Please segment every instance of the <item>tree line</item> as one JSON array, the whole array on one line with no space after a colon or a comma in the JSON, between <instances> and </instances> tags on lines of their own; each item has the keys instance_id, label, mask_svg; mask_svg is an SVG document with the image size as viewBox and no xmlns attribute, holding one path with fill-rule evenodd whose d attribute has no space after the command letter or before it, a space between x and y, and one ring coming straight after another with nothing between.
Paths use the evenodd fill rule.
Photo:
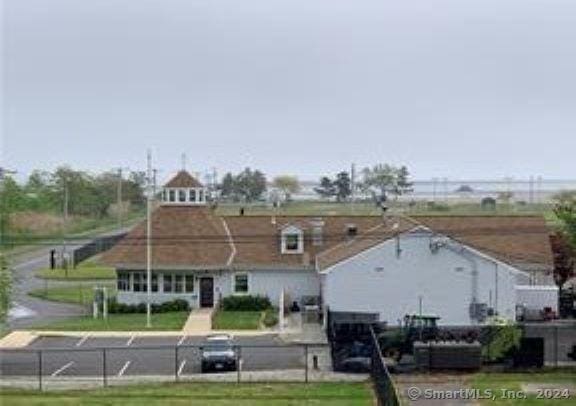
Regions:
<instances>
[{"instance_id":1,"label":"tree line","mask_svg":"<svg viewBox=\"0 0 576 406\"><path fill-rule=\"evenodd\" d=\"M119 173L110 171L97 174L93 174L64 166L52 171L33 171L24 183L20 184L9 175L4 178L0 198L3 225L5 228L9 213L27 211L63 214L66 205L69 216L88 216L96 218L102 218L110 214L111 208L126 211L130 208L142 208L144 203L145 174L140 172L131 172L121 179ZM122 208L117 205L119 185L122 192Z\"/></svg>"},{"instance_id":2,"label":"tree line","mask_svg":"<svg viewBox=\"0 0 576 406\"><path fill-rule=\"evenodd\" d=\"M349 200L356 188L365 195L371 195L376 202L381 203L386 201L392 196L398 196L412 190L409 171L406 166L395 166L387 164L380 164L364 168L360 173L360 178L353 183L350 173L346 171L339 172L334 175L326 175L321 177L318 186L313 189L321 198L334 200L338 202L343 202ZM263 172L247 168L237 174L227 172L218 186L220 199L225 201L244 202L251 202L263 199L264 193L268 191L268 180ZM297 177L292 175L282 175L274 178L271 183L272 189L268 198L274 202L290 201L293 195L301 190L301 186Z\"/></svg>"}]
</instances>

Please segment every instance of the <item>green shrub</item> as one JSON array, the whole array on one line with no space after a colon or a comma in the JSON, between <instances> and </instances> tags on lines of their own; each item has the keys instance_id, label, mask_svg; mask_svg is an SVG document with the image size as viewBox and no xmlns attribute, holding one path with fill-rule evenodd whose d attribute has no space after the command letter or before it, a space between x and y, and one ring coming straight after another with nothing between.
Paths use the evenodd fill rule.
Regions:
<instances>
[{"instance_id":1,"label":"green shrub","mask_svg":"<svg viewBox=\"0 0 576 406\"><path fill-rule=\"evenodd\" d=\"M272 308L268 308L265 312L263 323L265 327L272 327L278 324L279 320L278 315L278 309Z\"/></svg>"},{"instance_id":2,"label":"green shrub","mask_svg":"<svg viewBox=\"0 0 576 406\"><path fill-rule=\"evenodd\" d=\"M114 297L108 300L108 309L109 313L127 314L132 313L146 313L146 303L134 304L129 304L119 303ZM189 311L190 309L189 303L185 300L181 299L177 299L159 304L151 304L151 313L162 313L184 311Z\"/></svg>"},{"instance_id":3,"label":"green shrub","mask_svg":"<svg viewBox=\"0 0 576 406\"><path fill-rule=\"evenodd\" d=\"M223 310L232 311L263 311L267 309L271 308L271 303L268 297L262 296L255 296L247 295L245 296L230 296L222 299L221 305Z\"/></svg>"},{"instance_id":4,"label":"green shrub","mask_svg":"<svg viewBox=\"0 0 576 406\"><path fill-rule=\"evenodd\" d=\"M510 356L519 346L522 335L522 330L518 327L514 325L490 325L482 328L480 336L480 340L482 344L482 354L486 360L493 362L500 361Z\"/></svg>"}]
</instances>

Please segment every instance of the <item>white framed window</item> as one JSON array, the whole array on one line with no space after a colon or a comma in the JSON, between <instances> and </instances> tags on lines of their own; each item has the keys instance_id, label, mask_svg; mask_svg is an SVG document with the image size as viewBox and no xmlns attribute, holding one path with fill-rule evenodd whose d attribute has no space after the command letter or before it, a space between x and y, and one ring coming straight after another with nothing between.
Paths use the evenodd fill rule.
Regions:
<instances>
[{"instance_id":1,"label":"white framed window","mask_svg":"<svg viewBox=\"0 0 576 406\"><path fill-rule=\"evenodd\" d=\"M176 274L178 275L174 275L175 279L175 283L174 284L175 289L174 291L178 293L182 293L185 291L184 288L184 275L180 275Z\"/></svg>"},{"instance_id":2,"label":"white framed window","mask_svg":"<svg viewBox=\"0 0 576 406\"><path fill-rule=\"evenodd\" d=\"M159 288L158 279L158 274L154 273L152 273L151 276L151 292L158 292Z\"/></svg>"},{"instance_id":3,"label":"white framed window","mask_svg":"<svg viewBox=\"0 0 576 406\"><path fill-rule=\"evenodd\" d=\"M182 189L178 191L178 198L179 202L183 203L186 202L186 191Z\"/></svg>"},{"instance_id":4,"label":"white framed window","mask_svg":"<svg viewBox=\"0 0 576 406\"><path fill-rule=\"evenodd\" d=\"M281 240L281 254L302 254L304 250L303 232L300 228L293 226L289 226L282 229Z\"/></svg>"},{"instance_id":5,"label":"white framed window","mask_svg":"<svg viewBox=\"0 0 576 406\"><path fill-rule=\"evenodd\" d=\"M194 279L195 279L194 275L185 275L185 292L189 293L194 292Z\"/></svg>"},{"instance_id":6,"label":"white framed window","mask_svg":"<svg viewBox=\"0 0 576 406\"><path fill-rule=\"evenodd\" d=\"M196 202L196 198L197 194L196 189L190 189L189 192L189 201L192 202Z\"/></svg>"},{"instance_id":7,"label":"white framed window","mask_svg":"<svg viewBox=\"0 0 576 406\"><path fill-rule=\"evenodd\" d=\"M249 291L249 277L248 273L235 273L233 276L233 285L232 289L234 294L247 294Z\"/></svg>"},{"instance_id":8,"label":"white framed window","mask_svg":"<svg viewBox=\"0 0 576 406\"><path fill-rule=\"evenodd\" d=\"M136 292L147 292L147 278L146 273L142 272L135 272L137 273L133 273L133 291Z\"/></svg>"},{"instance_id":9,"label":"white framed window","mask_svg":"<svg viewBox=\"0 0 576 406\"><path fill-rule=\"evenodd\" d=\"M171 293L174 292L173 274L164 274L163 277L163 291L167 293Z\"/></svg>"},{"instance_id":10,"label":"white framed window","mask_svg":"<svg viewBox=\"0 0 576 406\"><path fill-rule=\"evenodd\" d=\"M130 291L130 274L126 272L120 272L118 273L117 282L117 290L120 291Z\"/></svg>"},{"instance_id":11,"label":"white framed window","mask_svg":"<svg viewBox=\"0 0 576 406\"><path fill-rule=\"evenodd\" d=\"M176 200L176 195L175 190L171 189L168 191L169 195L169 202L175 202Z\"/></svg>"}]
</instances>

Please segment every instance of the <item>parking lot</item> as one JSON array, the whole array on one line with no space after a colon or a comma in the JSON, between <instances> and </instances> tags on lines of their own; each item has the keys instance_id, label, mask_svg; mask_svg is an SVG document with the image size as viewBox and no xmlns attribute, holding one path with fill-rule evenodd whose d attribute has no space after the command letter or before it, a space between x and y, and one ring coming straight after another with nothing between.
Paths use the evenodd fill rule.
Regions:
<instances>
[{"instance_id":1,"label":"parking lot","mask_svg":"<svg viewBox=\"0 0 576 406\"><path fill-rule=\"evenodd\" d=\"M35 340L28 347L16 350L1 350L0 355L0 373L3 379L11 377L39 377L60 378L73 377L94 377L117 378L129 376L170 376L178 378L200 373L202 344L206 342L204 337L180 336L151 336L93 337L87 335L79 337L42 337ZM233 343L238 349L238 359L241 371L305 370L307 364L305 360L310 347L302 345L287 345L274 336L243 337L233 337Z\"/></svg>"}]
</instances>

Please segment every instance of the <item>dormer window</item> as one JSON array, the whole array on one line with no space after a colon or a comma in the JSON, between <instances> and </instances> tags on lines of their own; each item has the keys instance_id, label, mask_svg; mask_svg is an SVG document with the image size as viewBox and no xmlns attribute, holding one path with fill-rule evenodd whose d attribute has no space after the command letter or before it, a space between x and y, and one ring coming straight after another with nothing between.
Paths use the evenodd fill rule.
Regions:
<instances>
[{"instance_id":1,"label":"dormer window","mask_svg":"<svg viewBox=\"0 0 576 406\"><path fill-rule=\"evenodd\" d=\"M282 254L303 254L304 248L303 233L301 229L295 226L288 226L283 229L281 235L281 250Z\"/></svg>"}]
</instances>

